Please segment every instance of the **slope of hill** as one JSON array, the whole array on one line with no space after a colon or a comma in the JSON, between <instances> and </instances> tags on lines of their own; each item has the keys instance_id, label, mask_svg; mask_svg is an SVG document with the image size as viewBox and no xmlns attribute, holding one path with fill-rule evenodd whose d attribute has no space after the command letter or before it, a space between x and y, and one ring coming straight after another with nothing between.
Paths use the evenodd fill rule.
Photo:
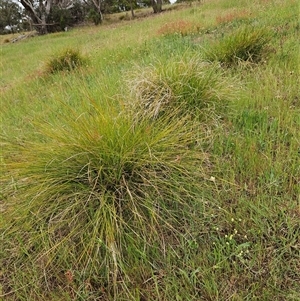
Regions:
<instances>
[{"instance_id":1,"label":"slope of hill","mask_svg":"<svg viewBox=\"0 0 300 301\"><path fill-rule=\"evenodd\" d=\"M299 87L299 5L297 1L257 0L209 0L186 5L183 9L166 11L161 15L95 27L84 27L65 32L35 37L1 45L1 67L0 230L0 296L6 300L237 300L300 300L300 110Z\"/></svg>"}]
</instances>

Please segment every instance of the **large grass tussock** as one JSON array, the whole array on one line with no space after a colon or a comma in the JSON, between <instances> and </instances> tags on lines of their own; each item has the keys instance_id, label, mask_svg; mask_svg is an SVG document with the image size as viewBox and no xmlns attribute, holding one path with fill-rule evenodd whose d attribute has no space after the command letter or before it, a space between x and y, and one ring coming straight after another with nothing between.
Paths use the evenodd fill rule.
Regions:
<instances>
[{"instance_id":1,"label":"large grass tussock","mask_svg":"<svg viewBox=\"0 0 300 301\"><path fill-rule=\"evenodd\" d=\"M16 198L16 207L9 214L15 218L7 220L5 239L2 244L6 259L5 266L9 271L5 278L9 278L20 269L38 292L48 283L64 286L68 285L66 277L59 274L61 270L74 270L78 275L74 279L75 289L83 292L97 290L96 282L107 283L105 294L110 294L112 289L116 289L118 277L124 277L128 268L123 264L129 260L154 263L164 256L166 239L179 239L181 223L188 216L189 204L197 202L197 193L200 189L200 182L195 181L201 167L201 155L187 146L194 142L187 121L183 118L180 122L167 118L154 121L145 119L135 123L132 117L122 114L114 118L101 112L100 108L93 107L94 113L87 113L78 117L71 112L67 123L62 127L53 129L40 125L41 141L25 141L21 144L7 141L5 148L12 150L4 159L7 172L5 194ZM88 289L80 288L85 281L90 281L86 275L93 275L93 280ZM15 289L13 285L4 284L6 293ZM24 287L24 296L29 291ZM199 167L195 169L196 161Z\"/></svg>"}]
</instances>

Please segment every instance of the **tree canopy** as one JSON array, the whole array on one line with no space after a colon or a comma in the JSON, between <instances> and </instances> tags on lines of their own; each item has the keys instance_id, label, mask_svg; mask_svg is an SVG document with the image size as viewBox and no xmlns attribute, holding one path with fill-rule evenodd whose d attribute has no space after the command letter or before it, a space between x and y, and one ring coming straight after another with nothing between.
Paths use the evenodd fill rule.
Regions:
<instances>
[{"instance_id":1,"label":"tree canopy","mask_svg":"<svg viewBox=\"0 0 300 301\"><path fill-rule=\"evenodd\" d=\"M78 0L0 0L0 5L1 9L0 16L0 33L4 33L5 28L9 28L13 31L21 27L24 14L30 19L31 27L37 30L39 34L46 34L46 33L59 31L89 19L97 25L101 23L103 19L103 15L123 11L131 11L132 17L134 17L134 9L141 7L152 7L154 13L158 13L162 11L162 6L163 0ZM165 4L170 2L165 0Z\"/></svg>"},{"instance_id":2,"label":"tree canopy","mask_svg":"<svg viewBox=\"0 0 300 301\"><path fill-rule=\"evenodd\" d=\"M0 32L1 34L5 32L5 30L9 30L13 32L17 31L20 27L20 23L22 16L22 10L20 6L16 3L11 1L12 0L0 0Z\"/></svg>"}]
</instances>

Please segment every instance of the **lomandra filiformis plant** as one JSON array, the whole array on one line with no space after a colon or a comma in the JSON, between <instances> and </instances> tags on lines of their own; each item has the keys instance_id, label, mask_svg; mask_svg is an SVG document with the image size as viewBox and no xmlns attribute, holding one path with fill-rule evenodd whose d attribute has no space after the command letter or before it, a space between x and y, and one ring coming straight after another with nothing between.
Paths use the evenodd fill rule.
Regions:
<instances>
[{"instance_id":1,"label":"lomandra filiformis plant","mask_svg":"<svg viewBox=\"0 0 300 301\"><path fill-rule=\"evenodd\" d=\"M201 187L199 179L201 167L201 155L190 147L193 139L187 120L183 119L162 118L155 120L145 119L134 122L132 116L123 114L113 117L94 105L93 112L78 116L71 111L64 125L59 127L48 124L38 124L39 139L19 143L6 139L5 144L5 172L1 181L6 183L4 193L10 213L1 221L3 256L0 263L6 272L4 290L9 294L18 289L18 294L23 290L25 295L32 291L54 290L58 287L66 287L70 274L66 280L65 272L72 270L72 291L83 290L89 292L103 288L103 294L108 294L117 287L126 273L126 262L130 260L155 262L161 260L165 253L166 241L175 242L183 233L181 228L184 220L188 219L189 203L198 201L197 196Z\"/></svg>"},{"instance_id":2,"label":"lomandra filiformis plant","mask_svg":"<svg viewBox=\"0 0 300 301\"><path fill-rule=\"evenodd\" d=\"M83 56L78 49L66 48L68 49L65 49L60 53L54 55L47 61L45 69L46 69L46 73L56 73L62 71L70 71L75 69L85 64L87 59L83 57Z\"/></svg>"},{"instance_id":3,"label":"lomandra filiformis plant","mask_svg":"<svg viewBox=\"0 0 300 301\"><path fill-rule=\"evenodd\" d=\"M245 25L226 35L220 40L210 44L206 51L206 59L213 61L217 61L221 63L226 66L233 66L237 65L242 62L258 63L264 59L269 51L267 46L270 41L271 37L270 33L267 28L257 26Z\"/></svg>"},{"instance_id":4,"label":"lomandra filiformis plant","mask_svg":"<svg viewBox=\"0 0 300 301\"><path fill-rule=\"evenodd\" d=\"M221 67L216 63L212 63L204 62L202 58L198 55L187 55L184 57L174 57L164 61L158 61L155 65L144 67L137 67L127 75L128 83L132 97L129 104L133 111L138 112L144 116L150 116L155 118L162 115L168 115L170 111L176 111L181 116L191 115L195 118L201 118L205 115L214 116L223 112L230 101L236 98L239 85L236 79L227 75Z\"/></svg>"}]
</instances>

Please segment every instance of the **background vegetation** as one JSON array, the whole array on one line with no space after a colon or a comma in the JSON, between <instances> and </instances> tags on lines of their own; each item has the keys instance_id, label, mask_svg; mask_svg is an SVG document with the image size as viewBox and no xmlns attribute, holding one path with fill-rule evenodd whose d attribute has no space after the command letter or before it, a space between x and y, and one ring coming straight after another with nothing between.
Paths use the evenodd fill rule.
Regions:
<instances>
[{"instance_id":1,"label":"background vegetation","mask_svg":"<svg viewBox=\"0 0 300 301\"><path fill-rule=\"evenodd\" d=\"M190 5L149 18L106 24L100 27L86 27L1 45L1 103L0 238L0 296L7 300L300 300L300 115L299 84L299 5L297 1L258 0L254 2L231 0L212 0Z\"/></svg>"},{"instance_id":2,"label":"background vegetation","mask_svg":"<svg viewBox=\"0 0 300 301\"><path fill-rule=\"evenodd\" d=\"M39 34L46 34L61 31L65 31L74 26L83 25L91 22L97 25L101 24L104 20L104 16L109 19L109 15L123 11L126 14L119 16L120 20L125 19L132 19L140 15L134 10L141 8L152 7L152 13L158 13L162 12L162 4L170 4L169 0L164 1L162 0L142 0L138 1L132 0L58 0L54 1L38 0L0 0L0 34L14 33L22 31L34 30Z\"/></svg>"}]
</instances>

